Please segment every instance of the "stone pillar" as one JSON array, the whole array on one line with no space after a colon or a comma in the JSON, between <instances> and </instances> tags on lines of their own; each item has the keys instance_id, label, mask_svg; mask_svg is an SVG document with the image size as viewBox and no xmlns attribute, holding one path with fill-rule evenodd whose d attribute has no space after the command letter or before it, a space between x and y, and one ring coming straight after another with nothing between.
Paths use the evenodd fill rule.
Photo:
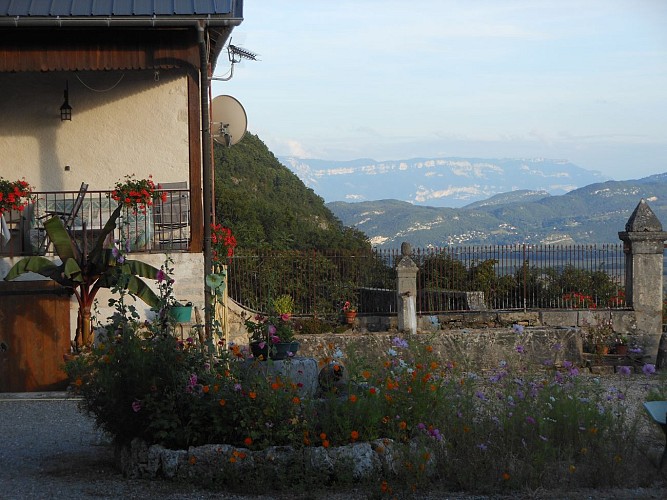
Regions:
<instances>
[{"instance_id":1,"label":"stone pillar","mask_svg":"<svg viewBox=\"0 0 667 500\"><path fill-rule=\"evenodd\" d=\"M416 327L417 323L416 316L417 284L416 282L418 267L411 258L412 250L409 243L404 242L401 246L401 257L396 266L397 274L397 291L398 327L399 331L413 334L416 333Z\"/></svg>"},{"instance_id":2,"label":"stone pillar","mask_svg":"<svg viewBox=\"0 0 667 500\"><path fill-rule=\"evenodd\" d=\"M663 275L663 262L664 242L667 238L667 232L662 231L662 225L643 198L637 206L626 224L624 232L619 232L619 238L624 242L626 289L626 302L635 312L638 334L646 352L658 367L666 365L667 343L662 337Z\"/></svg>"}]
</instances>

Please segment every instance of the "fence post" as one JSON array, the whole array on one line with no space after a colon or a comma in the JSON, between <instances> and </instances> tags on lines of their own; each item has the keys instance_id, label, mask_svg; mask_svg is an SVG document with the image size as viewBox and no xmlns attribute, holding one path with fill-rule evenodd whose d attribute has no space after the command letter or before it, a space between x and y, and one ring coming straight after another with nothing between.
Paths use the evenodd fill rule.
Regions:
<instances>
[{"instance_id":1,"label":"fence post","mask_svg":"<svg viewBox=\"0 0 667 500\"><path fill-rule=\"evenodd\" d=\"M662 231L662 225L643 198L637 206L625 225L625 231L617 233L624 244L626 283L626 302L635 311L638 333L642 336L645 352L654 360L657 368L667 364L667 341L662 334L663 282L663 264L664 242L667 238L667 232Z\"/></svg>"},{"instance_id":2,"label":"fence post","mask_svg":"<svg viewBox=\"0 0 667 500\"><path fill-rule=\"evenodd\" d=\"M401 246L401 257L396 265L397 277L397 286L398 330L412 334L416 333L417 326L416 313L417 286L416 282L418 267L411 257L412 251L410 244L404 241Z\"/></svg>"}]
</instances>

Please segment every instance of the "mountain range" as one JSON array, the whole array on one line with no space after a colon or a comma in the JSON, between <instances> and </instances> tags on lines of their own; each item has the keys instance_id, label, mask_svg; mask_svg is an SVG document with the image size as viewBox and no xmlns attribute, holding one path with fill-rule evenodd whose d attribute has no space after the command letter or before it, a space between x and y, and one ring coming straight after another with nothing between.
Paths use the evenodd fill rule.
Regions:
<instances>
[{"instance_id":1,"label":"mountain range","mask_svg":"<svg viewBox=\"0 0 667 500\"><path fill-rule=\"evenodd\" d=\"M313 190L327 202L341 201L358 202L385 199L396 199L419 206L442 207L462 207L474 202L486 200L494 195L520 190L543 192L553 195L562 195L589 184L609 180L597 172L584 169L566 160L536 159L492 159L470 158L419 158L379 162L368 158L349 161L336 161L279 157L279 161L297 175L305 185Z\"/></svg>"},{"instance_id":2,"label":"mountain range","mask_svg":"<svg viewBox=\"0 0 667 500\"><path fill-rule=\"evenodd\" d=\"M404 240L417 247L469 244L498 244L537 243L542 244L619 243L618 232L624 230L626 222L641 199L645 199L660 221L667 224L667 172L636 180L599 182L584 186L559 195L554 195L546 190L521 189L494 195L484 200L475 201L459 208L421 206L405 201L390 199L352 203L339 201L327 203L327 207L346 225L363 231L374 246L397 248Z\"/></svg>"}]
</instances>

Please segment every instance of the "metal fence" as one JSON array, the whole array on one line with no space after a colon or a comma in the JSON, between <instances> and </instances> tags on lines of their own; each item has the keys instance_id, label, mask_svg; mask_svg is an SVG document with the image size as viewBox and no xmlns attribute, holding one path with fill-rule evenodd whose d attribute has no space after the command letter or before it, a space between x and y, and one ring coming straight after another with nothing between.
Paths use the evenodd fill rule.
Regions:
<instances>
[{"instance_id":1,"label":"metal fence","mask_svg":"<svg viewBox=\"0 0 667 500\"><path fill-rule=\"evenodd\" d=\"M68 223L68 230L77 240L81 247L91 249L105 224L118 205L110 196L110 191L89 191L84 194L81 204L77 206L78 191L33 192L33 202L27 205L23 211L7 212L4 215L10 237L8 241L2 240L0 246L0 256L41 255L53 255L54 249L49 243L43 224L47 219L56 216ZM144 212L139 211L125 210L118 220L114 238L123 240L133 252L175 252L188 250L191 234L189 189L163 189L166 194L166 201L158 200Z\"/></svg>"},{"instance_id":2,"label":"metal fence","mask_svg":"<svg viewBox=\"0 0 667 500\"><path fill-rule=\"evenodd\" d=\"M417 265L418 312L423 314L471 309L470 297L476 297L476 307L504 310L558 308L621 308L625 306L624 292L625 262L622 243L605 245L544 245L470 246L416 249L411 257ZM238 252L229 263L229 296L250 309L266 312L270 310L272 299L283 294L291 295L295 303L294 314L323 316L338 314L340 306L345 301L354 302L360 313L375 314L396 312L396 264L401 255L398 249L376 249L366 253L332 253L312 251L274 251Z\"/></svg>"}]
</instances>

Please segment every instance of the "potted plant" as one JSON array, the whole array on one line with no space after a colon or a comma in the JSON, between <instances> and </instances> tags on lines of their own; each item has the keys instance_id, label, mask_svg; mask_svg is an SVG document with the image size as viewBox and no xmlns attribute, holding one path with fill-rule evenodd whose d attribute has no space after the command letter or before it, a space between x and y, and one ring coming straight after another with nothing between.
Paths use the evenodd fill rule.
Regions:
<instances>
[{"instance_id":1,"label":"potted plant","mask_svg":"<svg viewBox=\"0 0 667 500\"><path fill-rule=\"evenodd\" d=\"M279 296L272 300L272 304L273 310L276 314L280 316L287 315L288 319L290 317L293 311L294 307L294 300L290 295L284 294Z\"/></svg>"},{"instance_id":2,"label":"potted plant","mask_svg":"<svg viewBox=\"0 0 667 500\"><path fill-rule=\"evenodd\" d=\"M9 181L1 177L0 178L0 216L4 214L7 211L15 210L20 212L23 211L28 204L32 199L32 188L28 182L23 179L15 181Z\"/></svg>"},{"instance_id":3,"label":"potted plant","mask_svg":"<svg viewBox=\"0 0 667 500\"><path fill-rule=\"evenodd\" d=\"M628 354L628 348L629 340L627 336L621 334L616 337L614 343L614 350L615 354L624 356Z\"/></svg>"},{"instance_id":4,"label":"potted plant","mask_svg":"<svg viewBox=\"0 0 667 500\"><path fill-rule=\"evenodd\" d=\"M357 308L352 301L347 300L343 302L341 309L345 317L346 323L353 324L357 314Z\"/></svg>"},{"instance_id":5,"label":"potted plant","mask_svg":"<svg viewBox=\"0 0 667 500\"><path fill-rule=\"evenodd\" d=\"M251 351L255 357L261 360L271 359L278 360L284 359L295 355L299 348L299 344L295 339L295 335L294 326L290 317L284 314L280 316L264 316L259 314L252 318L245 318L244 323L248 332Z\"/></svg>"},{"instance_id":6,"label":"potted plant","mask_svg":"<svg viewBox=\"0 0 667 500\"><path fill-rule=\"evenodd\" d=\"M159 199L163 202L167 202L167 193L159 189L154 183L150 174L148 179L137 179L134 174L124 176L125 181L118 181L115 185L114 189L111 193L111 198L126 208L130 209L135 215L138 212L146 214L148 208L152 206L154 201Z\"/></svg>"},{"instance_id":7,"label":"potted plant","mask_svg":"<svg viewBox=\"0 0 667 500\"><path fill-rule=\"evenodd\" d=\"M601 355L605 355L609 353L610 349L615 343L615 338L616 338L611 320L597 318L596 324L585 324L584 329L583 342L585 351Z\"/></svg>"}]
</instances>

